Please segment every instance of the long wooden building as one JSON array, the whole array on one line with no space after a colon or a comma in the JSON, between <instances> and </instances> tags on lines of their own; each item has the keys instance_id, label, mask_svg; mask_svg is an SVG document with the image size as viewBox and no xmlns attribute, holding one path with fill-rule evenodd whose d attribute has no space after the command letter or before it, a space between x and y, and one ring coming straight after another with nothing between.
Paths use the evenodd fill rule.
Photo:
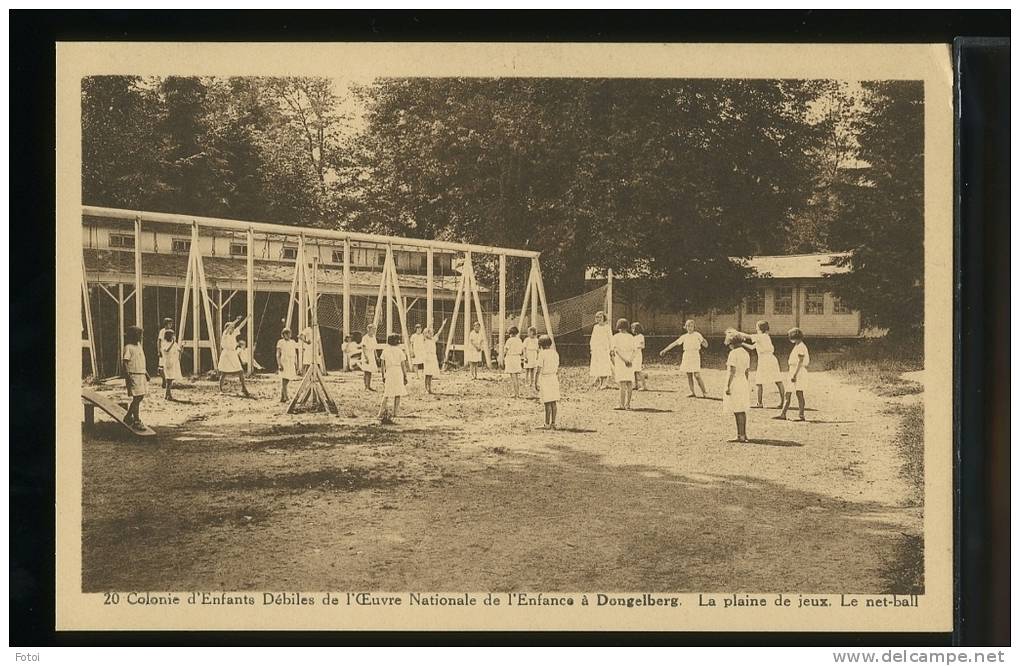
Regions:
<instances>
[{"instance_id":1,"label":"long wooden building","mask_svg":"<svg viewBox=\"0 0 1020 666\"><path fill-rule=\"evenodd\" d=\"M729 327L751 332L758 320L767 320L773 333L783 333L793 327L800 327L807 336L815 338L855 338L867 334L862 327L860 312L848 307L831 290L831 276L847 272L849 268L838 263L845 253L814 253L808 254L760 256L751 257L745 264L757 273L752 292L734 309L690 313L650 308L626 296L626 278L616 278L623 288L614 289L614 314L641 322L647 332L662 335L672 335L681 331L686 320L693 319L701 332L706 335L722 335ZM589 271L588 277L594 283L606 280L603 272Z\"/></svg>"}]
</instances>

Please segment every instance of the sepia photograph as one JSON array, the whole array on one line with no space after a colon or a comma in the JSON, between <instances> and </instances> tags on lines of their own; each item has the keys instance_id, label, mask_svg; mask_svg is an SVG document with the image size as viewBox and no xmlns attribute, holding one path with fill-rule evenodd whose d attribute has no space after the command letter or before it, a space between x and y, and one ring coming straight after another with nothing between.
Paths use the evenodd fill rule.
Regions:
<instances>
[{"instance_id":1,"label":"sepia photograph","mask_svg":"<svg viewBox=\"0 0 1020 666\"><path fill-rule=\"evenodd\" d=\"M140 605L149 614L117 622L153 623L155 607L189 606L204 613L255 605L262 613L333 604L349 608L401 606L393 624L413 629L415 610L464 607L495 628L539 620L484 618L483 604L580 613L581 599L601 613L681 607L685 615L657 619L665 627L700 611L788 607L805 614L773 623L805 625L808 610L876 611L857 624L942 627L952 604L920 611L924 599L950 598L950 432L931 425L947 408L952 382L946 324L952 297L941 271L951 267L951 199L930 180L934 144L944 160L952 126L932 127L931 48L916 46L921 74L882 77L832 65L831 76L759 69L648 74L518 72L495 55L489 74L380 66L310 72L118 65L72 77L77 158L68 206L60 206L62 293L80 300L80 372L63 369L74 442L60 442L79 482L72 494L77 535L63 542L77 568L68 593L120 614ZM604 623L608 616L569 615L552 625ZM740 626L769 627L769 615L738 616ZM878 72L897 65L895 52L877 50ZM360 621L327 615L325 627ZM730 627L724 614L703 621Z\"/></svg>"}]
</instances>

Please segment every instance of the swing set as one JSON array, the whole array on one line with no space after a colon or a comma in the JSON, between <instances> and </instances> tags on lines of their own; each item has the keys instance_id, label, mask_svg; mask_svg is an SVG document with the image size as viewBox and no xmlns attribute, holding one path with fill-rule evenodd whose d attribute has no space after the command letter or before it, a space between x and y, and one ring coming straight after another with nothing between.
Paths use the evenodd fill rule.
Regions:
<instances>
[{"instance_id":1,"label":"swing set","mask_svg":"<svg viewBox=\"0 0 1020 666\"><path fill-rule=\"evenodd\" d=\"M432 329L436 313L434 254L438 252L462 257L451 316L443 309L440 316L451 325L447 331L443 367L454 351L467 350L472 322L478 322L487 341L492 327L497 328L500 351L508 323L508 258L529 262L518 324L521 329L528 315L532 326L543 324L544 331L553 336L538 252L519 249L223 219L89 206L82 206L82 216L95 226L97 220L110 220L118 226L129 220L134 223L133 291L125 296L121 276L118 281L116 296L94 275L92 280L114 299L120 309L118 323L123 339L123 309L133 297L136 323L142 322L143 286L168 286L166 275L161 280L144 272L143 242L147 224L152 232L148 252L159 254L158 234L175 227L191 231L177 328L181 346L192 350L192 375L198 375L202 369L200 350L209 349L215 365L223 310L243 287L245 294L246 335L252 362L256 345L255 296L259 286L255 270L255 234L266 236L262 262L293 262L285 323L288 328L295 318L299 332L312 328L311 359L299 359L308 369L290 409L308 401L336 410L321 378L324 369L318 313L322 242L338 249L331 255L335 264L342 250L342 279L340 284L342 336L351 336L351 298L356 295L352 283L352 248L379 247L382 263L371 322L376 327L384 315L387 334L397 329L410 356L407 314L410 308L404 298L395 247L403 253L425 253L425 326ZM245 278L223 302L222 292L216 302L212 299L204 262L207 255L221 262L228 258L245 262ZM90 278L82 261L82 295L85 318L81 347L88 350L94 376L98 377L95 331L89 299ZM482 256L489 262L498 261L498 272L492 290L498 294L498 313L484 310L476 265ZM201 233L244 237L243 257L233 250L217 257L214 236L211 253L203 253ZM268 258L271 236L297 245L291 257L282 248L280 261ZM490 344L483 349L486 365L491 364ZM265 293L278 291L262 284ZM255 364L249 361L249 375Z\"/></svg>"}]
</instances>

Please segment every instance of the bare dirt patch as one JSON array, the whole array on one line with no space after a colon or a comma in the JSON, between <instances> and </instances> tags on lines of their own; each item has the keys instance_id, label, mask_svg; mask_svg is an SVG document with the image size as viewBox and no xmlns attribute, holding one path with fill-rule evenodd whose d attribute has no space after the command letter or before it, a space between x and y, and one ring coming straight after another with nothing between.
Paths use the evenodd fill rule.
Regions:
<instances>
[{"instance_id":1,"label":"bare dirt patch","mask_svg":"<svg viewBox=\"0 0 1020 666\"><path fill-rule=\"evenodd\" d=\"M920 497L916 475L904 472L918 448L905 447L896 399L876 395L827 372L813 372L807 423L773 421L775 410L751 410L748 445L731 444L735 426L716 400L686 399L686 381L673 366L650 366L649 391L634 394L634 412L615 411L616 391L588 391L587 368L563 368L559 431L542 430L542 407L527 389L520 400L496 372L473 382L464 372L442 375L430 397L415 383L393 426L374 420L380 395L362 391L360 376L332 373L326 380L343 416L319 414L286 415L271 376L252 382L257 400L217 394L215 384L203 381L174 391L185 402L167 403L154 391L143 404L143 419L160 433L157 442L138 443L104 424L86 435L83 450L83 587L86 591L127 590L247 589L772 591L906 593L923 589ZM709 369L703 374L711 396L721 395L723 372Z\"/></svg>"}]
</instances>

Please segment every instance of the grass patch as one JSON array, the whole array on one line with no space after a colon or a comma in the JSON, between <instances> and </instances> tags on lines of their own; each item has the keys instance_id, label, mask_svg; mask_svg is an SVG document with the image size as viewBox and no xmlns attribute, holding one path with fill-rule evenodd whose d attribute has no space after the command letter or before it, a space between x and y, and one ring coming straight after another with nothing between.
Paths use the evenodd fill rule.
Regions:
<instances>
[{"instance_id":1,"label":"grass patch","mask_svg":"<svg viewBox=\"0 0 1020 666\"><path fill-rule=\"evenodd\" d=\"M924 389L919 383L903 379L901 374L923 369L923 345L921 339L898 339L879 338L858 341L844 348L825 364L825 369L841 375L849 381L865 387L882 396L891 397L921 393Z\"/></svg>"},{"instance_id":2,"label":"grass patch","mask_svg":"<svg viewBox=\"0 0 1020 666\"><path fill-rule=\"evenodd\" d=\"M924 444L923 440L924 426L924 415L923 404L919 402L905 405L896 405L887 410L888 413L899 415L900 420L895 441L903 461L899 474L908 481L911 489L910 496L911 504L919 506L923 503L924 477Z\"/></svg>"}]
</instances>

